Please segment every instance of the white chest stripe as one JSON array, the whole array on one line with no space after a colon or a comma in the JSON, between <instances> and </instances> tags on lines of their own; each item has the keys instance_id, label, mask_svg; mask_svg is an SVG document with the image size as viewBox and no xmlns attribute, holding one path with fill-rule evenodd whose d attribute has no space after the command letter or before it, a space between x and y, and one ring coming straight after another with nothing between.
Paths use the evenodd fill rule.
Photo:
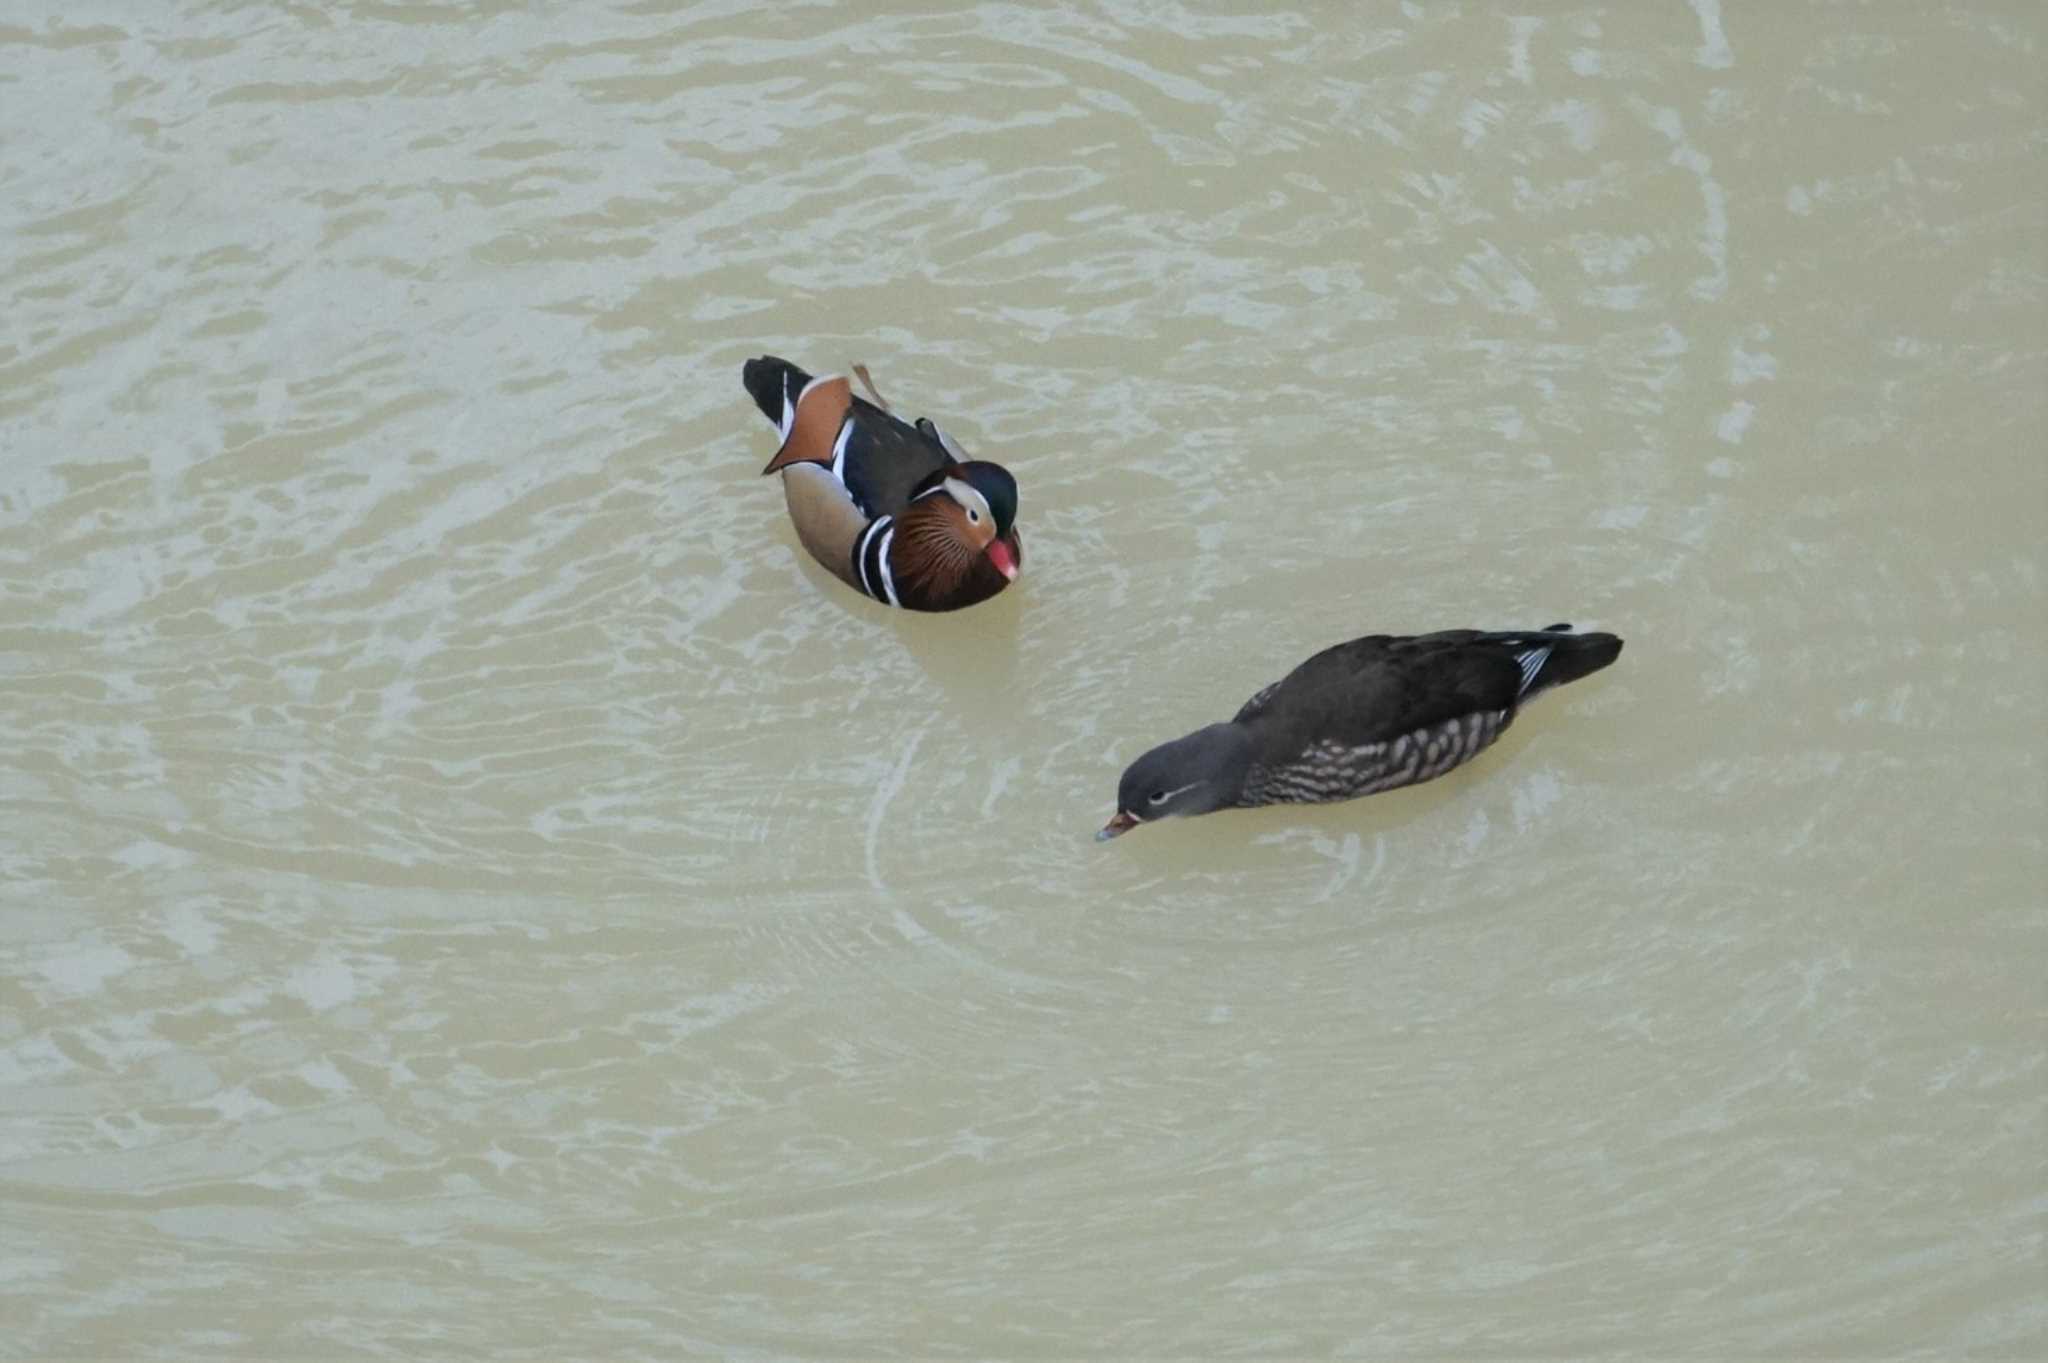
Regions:
<instances>
[{"instance_id":1,"label":"white chest stripe","mask_svg":"<svg viewBox=\"0 0 2048 1363\"><path fill-rule=\"evenodd\" d=\"M1546 646L1526 651L1516 655L1516 660L1520 668L1522 679L1518 694L1526 691L1551 655L1552 649Z\"/></svg>"},{"instance_id":2,"label":"white chest stripe","mask_svg":"<svg viewBox=\"0 0 2048 1363\"><path fill-rule=\"evenodd\" d=\"M889 557L896 528L892 524L886 532L881 543L878 559L884 596L888 604L893 607L900 606L893 583L893 578L889 561Z\"/></svg>"},{"instance_id":3,"label":"white chest stripe","mask_svg":"<svg viewBox=\"0 0 2048 1363\"><path fill-rule=\"evenodd\" d=\"M889 561L895 530L894 518L885 516L871 521L857 540L854 558L854 570L857 584L862 592L871 598L899 608L901 603L893 583L893 576Z\"/></svg>"},{"instance_id":4,"label":"white chest stripe","mask_svg":"<svg viewBox=\"0 0 2048 1363\"><path fill-rule=\"evenodd\" d=\"M873 599L879 596L875 585L870 576L868 565L868 551L876 536L887 528L888 518L878 518L866 527L857 541L854 556L854 569L861 590Z\"/></svg>"}]
</instances>

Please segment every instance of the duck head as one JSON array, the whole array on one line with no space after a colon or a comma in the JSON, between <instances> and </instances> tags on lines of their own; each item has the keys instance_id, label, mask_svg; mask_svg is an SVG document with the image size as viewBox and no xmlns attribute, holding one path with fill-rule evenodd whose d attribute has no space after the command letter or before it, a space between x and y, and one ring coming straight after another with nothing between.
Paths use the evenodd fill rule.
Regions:
<instances>
[{"instance_id":1,"label":"duck head","mask_svg":"<svg viewBox=\"0 0 2048 1363\"><path fill-rule=\"evenodd\" d=\"M1154 748L1129 765L1120 781L1116 815L1097 833L1098 842L1112 839L1143 823L1165 818L1204 814L1233 804L1241 793L1251 764L1250 737L1241 725L1219 722Z\"/></svg>"},{"instance_id":2,"label":"duck head","mask_svg":"<svg viewBox=\"0 0 2048 1363\"><path fill-rule=\"evenodd\" d=\"M1020 568L1021 546L1014 528L1018 490L1013 476L1001 466L984 460L951 464L928 476L913 495L909 507L897 522L898 578L909 578L921 595L944 597L957 585L990 573L999 574L1001 586L1015 579Z\"/></svg>"}]
</instances>

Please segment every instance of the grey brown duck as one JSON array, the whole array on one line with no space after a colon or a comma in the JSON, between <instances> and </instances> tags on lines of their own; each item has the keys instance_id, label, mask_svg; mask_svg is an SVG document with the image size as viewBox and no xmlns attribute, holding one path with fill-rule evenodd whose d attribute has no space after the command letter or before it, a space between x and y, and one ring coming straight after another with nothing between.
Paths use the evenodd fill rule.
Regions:
<instances>
[{"instance_id":1,"label":"grey brown duck","mask_svg":"<svg viewBox=\"0 0 2048 1363\"><path fill-rule=\"evenodd\" d=\"M1143 823L1237 807L1341 801L1434 779L1472 759L1501 735L1528 700L1546 690L1575 681L1612 664L1622 649L1622 639L1607 633L1574 633L1566 623L1538 631L1449 630L1418 636L1371 635L1327 648L1253 696L1229 722L1210 725L1148 751L1129 766L1120 781L1116 813L1097 838L1111 839Z\"/></svg>"}]
</instances>

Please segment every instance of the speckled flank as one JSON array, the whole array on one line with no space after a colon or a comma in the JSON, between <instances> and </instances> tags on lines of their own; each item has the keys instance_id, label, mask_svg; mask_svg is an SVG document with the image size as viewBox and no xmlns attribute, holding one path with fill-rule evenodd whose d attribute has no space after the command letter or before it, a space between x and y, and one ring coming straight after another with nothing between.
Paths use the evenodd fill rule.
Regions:
<instances>
[{"instance_id":1,"label":"speckled flank","mask_svg":"<svg viewBox=\"0 0 2048 1363\"><path fill-rule=\"evenodd\" d=\"M1380 743L1352 746L1326 741L1311 746L1297 760L1278 766L1252 768L1240 805L1251 806L1288 802L1316 803L1345 800L1434 779L1463 764L1494 741L1508 725L1509 713L1496 710L1469 714Z\"/></svg>"}]
</instances>

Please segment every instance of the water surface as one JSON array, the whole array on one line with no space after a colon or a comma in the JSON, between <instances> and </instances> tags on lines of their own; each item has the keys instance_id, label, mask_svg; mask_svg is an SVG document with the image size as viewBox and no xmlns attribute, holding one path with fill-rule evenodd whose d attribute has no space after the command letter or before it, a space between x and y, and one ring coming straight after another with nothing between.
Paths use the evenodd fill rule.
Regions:
<instances>
[{"instance_id":1,"label":"water surface","mask_svg":"<svg viewBox=\"0 0 2048 1363\"><path fill-rule=\"evenodd\" d=\"M2044 524L2048 522L2048 208L2040 10L2033 5L1373 7L978 6L26 3L0 23L0 979L0 1353L16 1357L760 1355L2044 1356ZM1495 750L1445 781L1347 806L1223 815L1094 845L1123 764L1152 743L1219 717L1315 648L1360 633L1564 620L1628 637L1619 666L1534 706ZM891 617L805 559L759 466L774 446L737 376L763 350L823 369L865 360L890 398L1018 472L1027 575L998 601L954 618Z\"/></svg>"}]
</instances>

